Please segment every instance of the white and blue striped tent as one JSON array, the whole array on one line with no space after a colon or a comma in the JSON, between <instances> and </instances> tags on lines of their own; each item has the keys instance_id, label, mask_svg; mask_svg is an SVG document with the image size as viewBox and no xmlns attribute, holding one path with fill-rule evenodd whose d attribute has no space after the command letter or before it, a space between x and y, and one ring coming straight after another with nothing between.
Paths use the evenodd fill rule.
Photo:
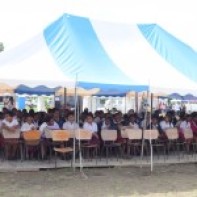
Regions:
<instances>
[{"instance_id":1,"label":"white and blue striped tent","mask_svg":"<svg viewBox=\"0 0 197 197\"><path fill-rule=\"evenodd\" d=\"M157 24L132 24L109 22L66 14L64 14L59 18L50 24L39 34L15 48L0 54L0 81L13 86L24 84L31 87L42 85L50 87L62 86L67 87L73 86L75 82L76 74L78 79L78 85L83 88L99 88L106 93L111 91L117 94L123 94L129 91L143 91L148 89L152 92L171 93L176 92L183 95L190 93L197 95L197 75L195 74L197 63L197 52L188 45L175 37L166 30Z\"/></svg>"}]
</instances>

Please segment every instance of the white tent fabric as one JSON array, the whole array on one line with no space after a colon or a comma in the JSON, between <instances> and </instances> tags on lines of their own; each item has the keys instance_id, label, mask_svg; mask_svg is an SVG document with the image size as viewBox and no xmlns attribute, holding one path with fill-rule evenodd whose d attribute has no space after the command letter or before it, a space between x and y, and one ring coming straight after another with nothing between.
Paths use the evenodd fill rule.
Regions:
<instances>
[{"instance_id":1,"label":"white tent fabric","mask_svg":"<svg viewBox=\"0 0 197 197\"><path fill-rule=\"evenodd\" d=\"M130 76L137 84L148 84L150 87L150 91L154 93L162 92L165 93L169 93L178 92L183 95L191 91L193 94L197 94L197 84L172 67L172 65L164 60L150 45L144 38L140 31L136 25L127 25L115 26L113 23L112 25L100 22L93 22L93 26L97 33L97 35L110 56L119 67L125 74ZM116 42L113 41L116 40ZM130 42L127 41L130 40Z\"/></svg>"},{"instance_id":2,"label":"white tent fabric","mask_svg":"<svg viewBox=\"0 0 197 197\"><path fill-rule=\"evenodd\" d=\"M42 32L36 36L24 43L13 49L9 51L3 52L0 56L0 63L1 67L0 72L0 81L8 84L15 87L21 84L24 84L30 87L35 87L41 85L45 85L48 87L66 86L70 87L74 87L74 81L67 78L65 76L57 66L48 50L46 43L43 37Z\"/></svg>"},{"instance_id":3,"label":"white tent fabric","mask_svg":"<svg viewBox=\"0 0 197 197\"><path fill-rule=\"evenodd\" d=\"M193 50L183 43L170 35L155 24L151 24L148 26L160 29L157 32L146 30L146 26L142 26L130 24L108 22L96 20L65 14L45 28L43 32L34 37L30 40L11 50L0 54L0 81L12 85L24 84L33 87L39 85L45 85L49 87L63 86L68 87L74 86L75 77L77 73L80 82L131 85L145 85L150 87L151 92L163 92L168 93L177 92L181 94L191 93L197 95L197 81L191 77L193 72L185 73L185 67L191 65L186 65L192 57L191 71L196 62L196 52L192 51L192 55L185 54L185 60L184 65L178 65L178 55L173 53L174 46L165 46L165 42L170 42L177 46L181 45L180 49L184 51ZM148 35L155 34L156 38L150 41L146 36L146 32ZM163 51L158 51L157 46L154 46L154 42L159 42L159 46Z\"/></svg>"}]
</instances>

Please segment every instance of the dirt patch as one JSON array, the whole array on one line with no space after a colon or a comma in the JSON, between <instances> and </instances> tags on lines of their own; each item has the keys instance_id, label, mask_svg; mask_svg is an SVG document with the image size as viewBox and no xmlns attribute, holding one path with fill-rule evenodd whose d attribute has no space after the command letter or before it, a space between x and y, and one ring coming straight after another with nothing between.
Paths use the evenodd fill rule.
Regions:
<instances>
[{"instance_id":1,"label":"dirt patch","mask_svg":"<svg viewBox=\"0 0 197 197\"><path fill-rule=\"evenodd\" d=\"M123 168L119 167L113 168L98 168L84 169L84 173L80 173L78 169L75 174L69 169L51 170L35 172L2 173L0 173L0 197L7 196L35 197L44 196L50 197L54 196L79 197L97 197L103 196L107 197L140 196L158 196L156 197L165 196L173 196L183 197L181 196L197 197L197 164L180 164L178 165L168 165L160 167L155 167L154 172L150 174L150 168L145 167L141 169L137 167L128 167Z\"/></svg>"}]
</instances>

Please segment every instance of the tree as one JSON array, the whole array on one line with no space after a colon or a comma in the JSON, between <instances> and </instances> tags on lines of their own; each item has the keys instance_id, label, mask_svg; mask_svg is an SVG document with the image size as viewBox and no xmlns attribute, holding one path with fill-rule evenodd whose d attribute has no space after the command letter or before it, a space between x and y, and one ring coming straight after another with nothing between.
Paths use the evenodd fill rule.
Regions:
<instances>
[{"instance_id":1,"label":"tree","mask_svg":"<svg viewBox=\"0 0 197 197\"><path fill-rule=\"evenodd\" d=\"M4 51L4 46L2 42L0 42L0 52Z\"/></svg>"}]
</instances>

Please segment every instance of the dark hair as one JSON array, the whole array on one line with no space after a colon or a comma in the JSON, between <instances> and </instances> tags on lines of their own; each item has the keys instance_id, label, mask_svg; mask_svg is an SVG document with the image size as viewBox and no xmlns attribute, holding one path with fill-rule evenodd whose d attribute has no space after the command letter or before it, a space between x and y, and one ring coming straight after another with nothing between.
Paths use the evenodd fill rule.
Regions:
<instances>
[{"instance_id":1,"label":"dark hair","mask_svg":"<svg viewBox=\"0 0 197 197\"><path fill-rule=\"evenodd\" d=\"M9 112L5 113L11 117L14 117L14 113L12 111L7 111Z\"/></svg>"},{"instance_id":2,"label":"dark hair","mask_svg":"<svg viewBox=\"0 0 197 197\"><path fill-rule=\"evenodd\" d=\"M3 119L4 117L4 116L3 112L0 112L0 119Z\"/></svg>"},{"instance_id":3,"label":"dark hair","mask_svg":"<svg viewBox=\"0 0 197 197\"><path fill-rule=\"evenodd\" d=\"M29 114L34 115L35 111L34 113L34 109L30 109L29 112Z\"/></svg>"},{"instance_id":4,"label":"dark hair","mask_svg":"<svg viewBox=\"0 0 197 197\"><path fill-rule=\"evenodd\" d=\"M74 116L74 112L72 111L68 113L67 116L67 117L72 116Z\"/></svg>"},{"instance_id":5,"label":"dark hair","mask_svg":"<svg viewBox=\"0 0 197 197\"><path fill-rule=\"evenodd\" d=\"M45 123L46 121L47 123L51 121L53 118L53 116L49 115L47 115L45 119Z\"/></svg>"},{"instance_id":6,"label":"dark hair","mask_svg":"<svg viewBox=\"0 0 197 197\"><path fill-rule=\"evenodd\" d=\"M93 118L93 115L90 111L86 116L86 118L91 117Z\"/></svg>"}]
</instances>

